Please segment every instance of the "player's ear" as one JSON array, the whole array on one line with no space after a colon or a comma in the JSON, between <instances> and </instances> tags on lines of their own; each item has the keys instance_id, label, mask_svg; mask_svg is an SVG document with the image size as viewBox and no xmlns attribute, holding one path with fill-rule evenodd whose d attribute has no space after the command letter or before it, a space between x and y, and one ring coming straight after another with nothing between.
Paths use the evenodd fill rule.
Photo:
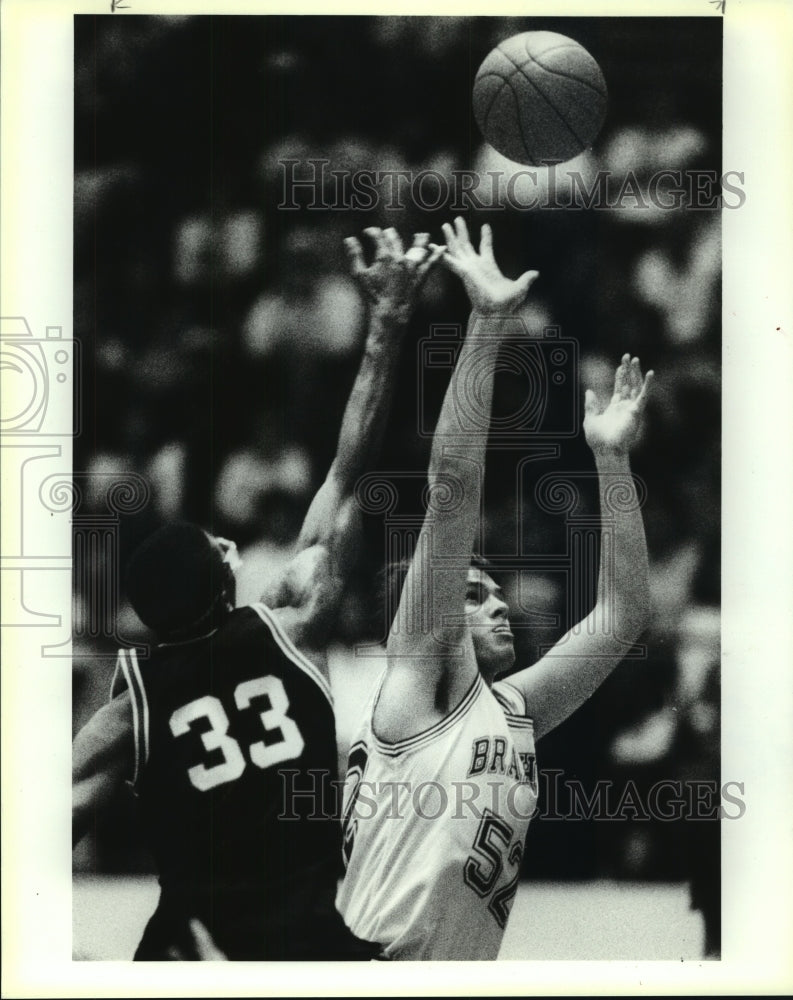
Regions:
<instances>
[{"instance_id":1,"label":"player's ear","mask_svg":"<svg viewBox=\"0 0 793 1000\"><path fill-rule=\"evenodd\" d=\"M221 594L223 599L234 608L236 601L236 577L229 564L224 563L223 568L223 578Z\"/></svg>"}]
</instances>

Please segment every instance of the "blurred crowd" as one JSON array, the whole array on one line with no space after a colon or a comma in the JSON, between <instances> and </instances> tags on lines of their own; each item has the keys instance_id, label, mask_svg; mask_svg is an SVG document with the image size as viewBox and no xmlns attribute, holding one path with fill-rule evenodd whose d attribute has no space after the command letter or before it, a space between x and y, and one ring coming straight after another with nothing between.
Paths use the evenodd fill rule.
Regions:
<instances>
[{"instance_id":1,"label":"blurred crowd","mask_svg":"<svg viewBox=\"0 0 793 1000\"><path fill-rule=\"evenodd\" d=\"M455 213L443 207L391 209L384 197L370 210L283 208L283 160L326 159L333 170L504 171L518 170L483 143L472 116L470 96L475 68L498 40L537 27L573 35L598 58L609 86L609 115L594 150L557 169L622 178L631 170L643 184L656 170L721 170L721 20L689 17L685 33L666 20L391 17L77 17L75 33L74 335L82 342L83 434L75 441L75 469L113 480L135 471L149 482L149 503L119 519L119 549L112 569L88 550L76 578L75 727L107 697L114 644L147 640L123 599L114 626L89 627L95 591L114 584L131 549L152 529L171 517L194 520L238 542L245 560L239 600L255 599L263 578L287 559L309 501L327 471L367 325L364 305L348 272L341 241L373 224L433 233ZM587 784L603 778L648 787L660 779L719 778L720 400L720 212L645 209L626 200L618 209L524 211L501 206L465 213L474 232L484 220L493 224L497 259L510 277L533 266L542 272L523 317L533 338L552 325L580 348L573 396L589 386L605 398L621 353L636 353L658 376L634 470L647 486L645 517L651 557L653 620L642 656L625 661L593 699L541 746L541 764ZM584 474L593 468L580 435L562 440L558 459L533 462L520 505L515 498L519 452L500 450L487 461L485 554L548 554L549 568L505 575L524 664L534 659L571 624L570 584L552 562L566 548L567 522L530 502L537 479L548 472ZM688 871L681 824L654 822L532 824L525 873L540 877L685 878ZM443 388L418 379L422 341L434 324L465 324L467 303L457 280L441 268L428 281L406 340L398 391L378 470L423 472L431 442L417 430L418 403L437 416ZM346 599L333 659L342 741L381 662L375 653L385 627L372 582L384 559L384 516L368 514L361 567ZM85 850L84 864L106 870L146 868L133 843L134 821L123 807ZM495 404L510 412L516 387L505 380ZM596 510L592 482L582 475L583 513ZM370 656L354 655L359 643L368 643Z\"/></svg>"}]
</instances>

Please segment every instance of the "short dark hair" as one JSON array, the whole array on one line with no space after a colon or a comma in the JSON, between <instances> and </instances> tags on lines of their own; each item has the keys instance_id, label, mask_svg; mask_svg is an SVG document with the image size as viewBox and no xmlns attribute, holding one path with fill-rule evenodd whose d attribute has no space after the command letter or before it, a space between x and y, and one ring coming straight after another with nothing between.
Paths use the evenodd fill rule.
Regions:
<instances>
[{"instance_id":1,"label":"short dark hair","mask_svg":"<svg viewBox=\"0 0 793 1000\"><path fill-rule=\"evenodd\" d=\"M385 613L387 627L390 628L398 609L402 591L407 574L413 560L413 555L386 564L381 571L378 590L380 599L380 604ZM488 559L475 552L471 554L470 566L487 572L490 576L494 576L494 569Z\"/></svg>"},{"instance_id":2,"label":"short dark hair","mask_svg":"<svg viewBox=\"0 0 793 1000\"><path fill-rule=\"evenodd\" d=\"M156 632L166 634L188 630L210 614L222 595L226 579L223 557L211 537L200 526L186 522L178 522L163 526L147 538L131 556L126 573L126 592L133 609L144 624Z\"/></svg>"}]
</instances>

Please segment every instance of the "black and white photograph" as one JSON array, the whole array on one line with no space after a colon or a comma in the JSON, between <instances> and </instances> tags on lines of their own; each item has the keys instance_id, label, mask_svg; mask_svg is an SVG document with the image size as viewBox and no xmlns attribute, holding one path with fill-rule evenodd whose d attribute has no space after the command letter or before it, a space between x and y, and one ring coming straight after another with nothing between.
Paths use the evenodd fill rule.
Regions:
<instances>
[{"instance_id":1,"label":"black and white photograph","mask_svg":"<svg viewBox=\"0 0 793 1000\"><path fill-rule=\"evenodd\" d=\"M782 64L793 26L783 4L684 3L637 6L307 12L110 0L106 4L11 4L4 14L3 134L4 190L2 361L4 747L6 887L3 956L13 964L3 995L48 996L72 981L92 995L217 995L359 992L783 992L793 984L787 949L790 915L789 768L789 496L790 266L789 119Z\"/></svg>"}]
</instances>

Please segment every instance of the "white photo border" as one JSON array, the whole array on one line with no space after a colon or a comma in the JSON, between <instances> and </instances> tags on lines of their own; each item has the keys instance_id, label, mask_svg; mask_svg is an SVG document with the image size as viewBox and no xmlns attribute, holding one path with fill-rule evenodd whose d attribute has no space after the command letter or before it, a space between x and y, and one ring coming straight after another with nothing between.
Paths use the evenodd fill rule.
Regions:
<instances>
[{"instance_id":1,"label":"white photo border","mask_svg":"<svg viewBox=\"0 0 793 1000\"><path fill-rule=\"evenodd\" d=\"M723 212L723 669L722 774L745 781L746 813L739 822L723 824L723 959L709 962L549 962L453 963L343 965L134 963L72 962L71 855L68 835L71 661L41 658L41 634L28 608L46 608L60 616L59 637L69 639L70 621L69 520L23 502L24 461L36 457L31 441L2 440L2 552L3 646L3 995L16 997L454 995L787 993L793 986L793 817L791 811L793 716L790 682L793 580L790 524L793 355L790 275L793 270L791 183L787 172L793 150L793 8L784 0L727 0L724 16L724 168L745 172L746 203L739 211ZM2 317L24 317L35 338L72 336L73 15L110 13L111 1L3 0L2 16ZM290 13L464 14L627 16L723 16L715 0L605 2L504 2L494 5L447 3L315 3L292 4ZM117 15L211 13L282 13L283 4L186 0L125 0ZM71 467L71 438L51 433L35 441L67 474Z\"/></svg>"}]
</instances>

